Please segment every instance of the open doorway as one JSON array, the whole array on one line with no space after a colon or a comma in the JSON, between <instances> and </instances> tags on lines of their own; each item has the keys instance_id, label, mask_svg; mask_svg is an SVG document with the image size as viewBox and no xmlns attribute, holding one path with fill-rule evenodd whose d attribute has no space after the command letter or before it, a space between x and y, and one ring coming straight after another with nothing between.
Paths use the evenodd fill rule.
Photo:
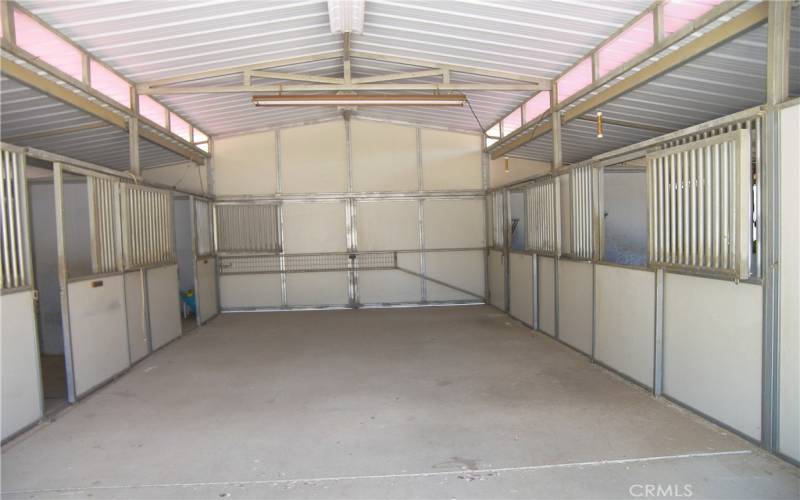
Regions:
<instances>
[{"instance_id":1,"label":"open doorway","mask_svg":"<svg viewBox=\"0 0 800 500\"><path fill-rule=\"evenodd\" d=\"M71 372L70 351L64 332L58 262L59 258L57 234L54 183L52 164L28 157L26 172L30 211L30 222L33 268L35 286L38 292L37 313L39 351L45 414L51 414L63 408L70 399ZM92 269L89 249L90 239L88 220L88 189L86 179L80 176L64 175L63 196L65 210L84 216L68 218L65 222L64 235L67 264L71 278L92 273Z\"/></svg>"},{"instance_id":2,"label":"open doorway","mask_svg":"<svg viewBox=\"0 0 800 500\"><path fill-rule=\"evenodd\" d=\"M522 251L526 250L526 238L527 234L526 225L526 212L525 191L510 191L510 209L511 239L510 244L511 250Z\"/></svg>"},{"instance_id":3,"label":"open doorway","mask_svg":"<svg viewBox=\"0 0 800 500\"><path fill-rule=\"evenodd\" d=\"M188 196L175 194L173 197L175 238L179 280L182 327L181 332L185 333L195 328L198 324L197 315L197 295L195 287L195 274L193 245L192 216L192 199Z\"/></svg>"}]
</instances>

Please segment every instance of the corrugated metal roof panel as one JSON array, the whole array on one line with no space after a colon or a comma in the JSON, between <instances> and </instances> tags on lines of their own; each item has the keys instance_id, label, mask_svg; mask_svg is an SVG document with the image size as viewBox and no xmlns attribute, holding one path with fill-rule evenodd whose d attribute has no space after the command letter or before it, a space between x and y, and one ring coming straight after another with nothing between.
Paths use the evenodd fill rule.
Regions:
<instances>
[{"instance_id":1,"label":"corrugated metal roof panel","mask_svg":"<svg viewBox=\"0 0 800 500\"><path fill-rule=\"evenodd\" d=\"M60 101L9 78L3 76L0 80L0 108L2 112L2 126L0 133L2 140L16 145L37 148L77 159L120 170L128 169L130 165L128 133ZM183 157L143 139L140 143L140 160L143 168L185 161Z\"/></svg>"},{"instance_id":2,"label":"corrugated metal roof panel","mask_svg":"<svg viewBox=\"0 0 800 500\"><path fill-rule=\"evenodd\" d=\"M300 1L193 0L177 3L142 3L136 0L58 3L46 0L20 0L22 4L135 82L200 71L341 49L341 38L330 33L325 0ZM560 0L544 2L512 2L496 0L453 0L446 2L407 2L399 0L371 0L367 2L364 35L353 36L352 47L357 50L548 77L553 77L585 56L597 44L650 5L652 0L630 0L623 2ZM761 103L764 99L766 29L761 27L602 107L602 111L612 118L677 129ZM265 109L252 106L249 94L164 95L163 100L213 135L224 135L337 118L341 112L327 108L303 108ZM480 130L470 109L365 108L354 111L355 116L464 130ZM486 128L530 97L527 92L469 92L470 103L482 126ZM792 13L791 94L800 94L800 14L796 7ZM415 66L353 59L353 73L358 76L413 70ZM341 76L341 61L332 60L277 68L328 76ZM585 151L580 143L565 139L564 159L581 158ZM513 153L539 156L546 150L541 141ZM706 28L705 32L757 3L751 0ZM463 82L497 81L489 78L457 75ZM634 140L639 135L620 133L619 140ZM234 77L215 79L218 84L235 83ZM565 128L575 134L584 127Z\"/></svg>"},{"instance_id":3,"label":"corrugated metal roof panel","mask_svg":"<svg viewBox=\"0 0 800 500\"><path fill-rule=\"evenodd\" d=\"M342 38L329 32L326 1L242 1L238 0L144 3L138 1L54 3L46 0L21 0L21 4L137 83L186 73L340 49ZM406 2L387 0L367 1L364 35L353 36L352 49L550 77L555 76L644 9L652 0L629 0L624 3L563 0L544 2L520 2L455 0L448 2ZM213 135L232 134L331 117L331 110L253 110L248 95L195 95L191 96L163 96L163 100ZM419 124L478 131L479 127L468 109L437 113L416 109L359 110L357 114L385 117ZM485 128L531 96L524 92L471 92L468 98ZM403 70L401 65L353 60L354 74L366 75ZM325 61L294 69L333 76L341 75L340 61Z\"/></svg>"},{"instance_id":4,"label":"corrugated metal roof panel","mask_svg":"<svg viewBox=\"0 0 800 500\"><path fill-rule=\"evenodd\" d=\"M677 130L765 103L766 97L767 27L762 25L718 47L672 71L598 108L607 119L618 120L662 128L669 131ZM565 163L573 163L588 159L595 155L658 136L661 132L605 124L605 138L596 139L594 123L578 120L574 120L562 128L563 158ZM542 139L538 139L514 151L509 155L549 161L553 159ZM794 36L792 40L791 87L793 95L800 92L800 37ZM793 10L793 23L798 20L797 8Z\"/></svg>"}]
</instances>

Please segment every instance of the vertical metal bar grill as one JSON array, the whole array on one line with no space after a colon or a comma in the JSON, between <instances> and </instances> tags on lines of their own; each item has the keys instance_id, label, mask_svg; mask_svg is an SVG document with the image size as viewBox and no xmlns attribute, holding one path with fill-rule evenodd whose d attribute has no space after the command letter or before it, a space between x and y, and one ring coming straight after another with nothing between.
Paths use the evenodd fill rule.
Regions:
<instances>
[{"instance_id":1,"label":"vertical metal bar grill","mask_svg":"<svg viewBox=\"0 0 800 500\"><path fill-rule=\"evenodd\" d=\"M270 253L279 252L281 247L278 218L278 205L274 203L219 203L214 206L215 214L215 224L217 248L217 252L242 253Z\"/></svg>"},{"instance_id":2,"label":"vertical metal bar grill","mask_svg":"<svg viewBox=\"0 0 800 500\"><path fill-rule=\"evenodd\" d=\"M173 225L171 193L168 191L130 184L122 184L123 209L127 226L124 231L125 259L125 269L133 269L150 266L176 263L173 235Z\"/></svg>"},{"instance_id":3,"label":"vertical metal bar grill","mask_svg":"<svg viewBox=\"0 0 800 500\"><path fill-rule=\"evenodd\" d=\"M593 218L592 214L593 200L593 187L592 168L589 164L571 169L569 175L571 203L571 215L572 219L571 230L571 252L574 257L591 260L593 256Z\"/></svg>"},{"instance_id":4,"label":"vertical metal bar grill","mask_svg":"<svg viewBox=\"0 0 800 500\"><path fill-rule=\"evenodd\" d=\"M118 220L116 210L115 199L117 195L118 181L92 176L87 177L89 197L91 238L92 250L92 262L93 272L98 274L118 271L116 240Z\"/></svg>"},{"instance_id":5,"label":"vertical metal bar grill","mask_svg":"<svg viewBox=\"0 0 800 500\"><path fill-rule=\"evenodd\" d=\"M648 156L648 188L650 208L650 265L700 269L706 271L731 275L741 279L749 277L752 234L751 228L752 212L751 138L748 129L740 129L695 141L688 141Z\"/></svg>"},{"instance_id":6,"label":"vertical metal bar grill","mask_svg":"<svg viewBox=\"0 0 800 500\"><path fill-rule=\"evenodd\" d=\"M539 253L555 255L559 255L560 223L560 208L558 178L549 178L530 187L527 192L528 200L528 249Z\"/></svg>"},{"instance_id":7,"label":"vertical metal bar grill","mask_svg":"<svg viewBox=\"0 0 800 500\"><path fill-rule=\"evenodd\" d=\"M0 235L2 239L2 264L0 264L2 289L10 289L30 286L30 275L26 252L27 243L26 214L26 193L24 159L22 154L2 149L2 162L0 186Z\"/></svg>"},{"instance_id":8,"label":"vertical metal bar grill","mask_svg":"<svg viewBox=\"0 0 800 500\"><path fill-rule=\"evenodd\" d=\"M492 228L492 246L495 248L502 248L505 241L504 226L503 193L502 191L496 191L491 193L491 202L490 204Z\"/></svg>"}]
</instances>

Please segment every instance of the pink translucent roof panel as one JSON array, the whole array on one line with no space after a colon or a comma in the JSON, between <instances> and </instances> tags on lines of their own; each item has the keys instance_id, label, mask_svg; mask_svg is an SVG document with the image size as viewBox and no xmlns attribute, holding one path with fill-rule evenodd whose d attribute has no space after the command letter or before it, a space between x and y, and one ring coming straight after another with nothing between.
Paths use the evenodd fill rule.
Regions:
<instances>
[{"instance_id":1,"label":"pink translucent roof panel","mask_svg":"<svg viewBox=\"0 0 800 500\"><path fill-rule=\"evenodd\" d=\"M90 77L91 87L97 90L126 107L130 107L130 85L123 79L95 60L90 60Z\"/></svg>"},{"instance_id":2,"label":"pink translucent roof panel","mask_svg":"<svg viewBox=\"0 0 800 500\"><path fill-rule=\"evenodd\" d=\"M521 108L518 108L513 111L505 118L502 121L502 131L504 136L508 135L518 128L522 125L522 115Z\"/></svg>"},{"instance_id":3,"label":"pink translucent roof panel","mask_svg":"<svg viewBox=\"0 0 800 500\"><path fill-rule=\"evenodd\" d=\"M647 50L654 43L654 36L653 15L652 12L645 15L639 20L602 47L599 51L598 55L599 61L599 74L601 77L624 64L635 56Z\"/></svg>"},{"instance_id":4,"label":"pink translucent roof panel","mask_svg":"<svg viewBox=\"0 0 800 500\"><path fill-rule=\"evenodd\" d=\"M499 123L494 125L494 126L487 130L487 135L491 137L498 138L500 137L500 127Z\"/></svg>"},{"instance_id":5,"label":"pink translucent roof panel","mask_svg":"<svg viewBox=\"0 0 800 500\"><path fill-rule=\"evenodd\" d=\"M194 130L193 128L193 141L196 143L208 142L208 137L206 134L199 130L195 128Z\"/></svg>"},{"instance_id":6,"label":"pink translucent roof panel","mask_svg":"<svg viewBox=\"0 0 800 500\"><path fill-rule=\"evenodd\" d=\"M558 102L561 102L570 97L580 90L592 83L592 65L591 58L586 58L575 66L557 81L558 97Z\"/></svg>"},{"instance_id":7,"label":"pink translucent roof panel","mask_svg":"<svg viewBox=\"0 0 800 500\"><path fill-rule=\"evenodd\" d=\"M146 118L163 127L166 127L166 111L164 107L152 98L146 95L141 95L138 97L139 103L139 113Z\"/></svg>"},{"instance_id":8,"label":"pink translucent roof panel","mask_svg":"<svg viewBox=\"0 0 800 500\"><path fill-rule=\"evenodd\" d=\"M550 91L544 91L538 93L524 104L526 122L529 122L539 117L550 108Z\"/></svg>"},{"instance_id":9,"label":"pink translucent roof panel","mask_svg":"<svg viewBox=\"0 0 800 500\"><path fill-rule=\"evenodd\" d=\"M76 48L46 28L31 17L15 9L14 16L16 43L21 48L72 77L80 81L83 75L82 64L82 53Z\"/></svg>"},{"instance_id":10,"label":"pink translucent roof panel","mask_svg":"<svg viewBox=\"0 0 800 500\"><path fill-rule=\"evenodd\" d=\"M174 113L170 113L170 130L175 134L189 142L191 142L191 130L189 124Z\"/></svg>"},{"instance_id":11,"label":"pink translucent roof panel","mask_svg":"<svg viewBox=\"0 0 800 500\"><path fill-rule=\"evenodd\" d=\"M668 36L684 27L690 22L698 18L710 10L725 0L668 0L663 6L664 30L665 36Z\"/></svg>"}]
</instances>

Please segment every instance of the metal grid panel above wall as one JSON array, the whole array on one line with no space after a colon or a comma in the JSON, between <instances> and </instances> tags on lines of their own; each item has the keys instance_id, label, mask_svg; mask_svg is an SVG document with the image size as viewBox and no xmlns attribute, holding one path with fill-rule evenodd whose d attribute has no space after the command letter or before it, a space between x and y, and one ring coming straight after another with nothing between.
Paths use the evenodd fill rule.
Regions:
<instances>
[{"instance_id":1,"label":"metal grid panel above wall","mask_svg":"<svg viewBox=\"0 0 800 500\"><path fill-rule=\"evenodd\" d=\"M220 274L285 273L338 272L344 271L387 270L397 269L397 252L353 252L349 253L282 254L266 255L228 255L219 257L219 264Z\"/></svg>"}]
</instances>

